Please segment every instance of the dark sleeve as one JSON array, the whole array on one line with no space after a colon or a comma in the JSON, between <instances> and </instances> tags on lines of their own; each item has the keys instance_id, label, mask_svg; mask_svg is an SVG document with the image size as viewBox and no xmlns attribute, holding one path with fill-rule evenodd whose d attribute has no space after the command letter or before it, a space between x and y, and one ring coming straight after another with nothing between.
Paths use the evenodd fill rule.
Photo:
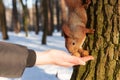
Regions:
<instances>
[{"instance_id":1,"label":"dark sleeve","mask_svg":"<svg viewBox=\"0 0 120 80\"><path fill-rule=\"evenodd\" d=\"M0 42L0 77L5 77L16 78L21 77L26 67L32 67L35 63L36 59L36 55L34 51L27 48L27 47L15 44L8 43L4 42Z\"/></svg>"}]
</instances>

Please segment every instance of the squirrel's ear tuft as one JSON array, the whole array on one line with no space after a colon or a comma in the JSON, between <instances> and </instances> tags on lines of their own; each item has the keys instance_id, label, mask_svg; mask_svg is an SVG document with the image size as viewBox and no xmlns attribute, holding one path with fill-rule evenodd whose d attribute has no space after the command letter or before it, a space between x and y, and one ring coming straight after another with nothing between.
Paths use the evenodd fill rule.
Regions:
<instances>
[{"instance_id":1,"label":"squirrel's ear tuft","mask_svg":"<svg viewBox=\"0 0 120 80\"><path fill-rule=\"evenodd\" d=\"M70 34L72 34L70 30L70 29L67 24L63 24L62 29L62 30L64 34L64 36L69 37L73 36Z\"/></svg>"}]
</instances>

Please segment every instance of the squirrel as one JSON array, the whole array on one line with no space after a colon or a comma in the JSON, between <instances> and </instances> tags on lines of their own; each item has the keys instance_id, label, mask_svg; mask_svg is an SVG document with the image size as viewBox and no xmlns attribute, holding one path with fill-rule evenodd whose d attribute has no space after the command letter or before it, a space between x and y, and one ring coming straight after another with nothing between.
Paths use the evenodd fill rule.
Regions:
<instances>
[{"instance_id":1,"label":"squirrel","mask_svg":"<svg viewBox=\"0 0 120 80\"><path fill-rule=\"evenodd\" d=\"M65 45L67 49L72 55L81 57L86 56L90 55L89 54L87 50L83 50L82 47L83 44L86 38L86 33L94 33L94 29L90 29L86 28L87 20L87 15L86 10L91 1L90 0L86 0L86 4L85 2L84 4L82 0L65 0L66 5L68 8L69 13L68 15L68 19L62 26L62 30L64 35L65 41Z\"/></svg>"}]
</instances>

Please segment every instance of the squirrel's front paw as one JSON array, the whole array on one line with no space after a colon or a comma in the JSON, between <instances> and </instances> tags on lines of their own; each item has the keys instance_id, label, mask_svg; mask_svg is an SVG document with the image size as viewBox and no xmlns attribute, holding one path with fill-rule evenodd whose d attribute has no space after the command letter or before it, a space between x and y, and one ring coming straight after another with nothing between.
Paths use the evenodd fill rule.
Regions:
<instances>
[{"instance_id":1,"label":"squirrel's front paw","mask_svg":"<svg viewBox=\"0 0 120 80\"><path fill-rule=\"evenodd\" d=\"M95 30L94 29L90 29L89 33L90 31L90 33L94 33Z\"/></svg>"},{"instance_id":2,"label":"squirrel's front paw","mask_svg":"<svg viewBox=\"0 0 120 80\"><path fill-rule=\"evenodd\" d=\"M78 52L80 53L81 57L84 57L89 55L89 52L86 50L79 49Z\"/></svg>"},{"instance_id":3,"label":"squirrel's front paw","mask_svg":"<svg viewBox=\"0 0 120 80\"><path fill-rule=\"evenodd\" d=\"M78 52L72 53L73 57L74 56L80 57L80 53Z\"/></svg>"}]
</instances>

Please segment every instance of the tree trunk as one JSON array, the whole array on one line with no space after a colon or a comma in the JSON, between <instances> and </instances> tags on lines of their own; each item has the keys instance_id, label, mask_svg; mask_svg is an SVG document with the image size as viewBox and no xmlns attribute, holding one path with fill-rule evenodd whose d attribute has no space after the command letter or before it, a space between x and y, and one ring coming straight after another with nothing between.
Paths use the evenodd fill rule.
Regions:
<instances>
[{"instance_id":1,"label":"tree trunk","mask_svg":"<svg viewBox=\"0 0 120 80\"><path fill-rule=\"evenodd\" d=\"M0 0L0 25L2 33L2 37L5 41L6 40L8 39L7 28L6 21L5 8L4 4L3 4L2 0Z\"/></svg>"},{"instance_id":2,"label":"tree trunk","mask_svg":"<svg viewBox=\"0 0 120 80\"><path fill-rule=\"evenodd\" d=\"M60 0L60 7L61 11L60 9L61 13L61 24L64 24L62 23L67 22L67 17L68 19L67 14L67 12L66 7L65 0Z\"/></svg>"},{"instance_id":3,"label":"tree trunk","mask_svg":"<svg viewBox=\"0 0 120 80\"><path fill-rule=\"evenodd\" d=\"M88 10L88 27L96 29L94 35L88 35L88 36L85 43L84 48L89 50L91 55L93 55L95 59L93 61L89 61L86 65L87 66L78 66L74 67L74 70L72 75L71 80L120 80L120 46L119 42L120 44L120 0L92 0L92 2Z\"/></svg>"},{"instance_id":4,"label":"tree trunk","mask_svg":"<svg viewBox=\"0 0 120 80\"><path fill-rule=\"evenodd\" d=\"M18 19L18 14L16 4L16 0L12 0L12 4L13 6L12 11L12 15L13 19L12 17L12 23L15 33L19 33L20 31L20 23Z\"/></svg>"},{"instance_id":5,"label":"tree trunk","mask_svg":"<svg viewBox=\"0 0 120 80\"><path fill-rule=\"evenodd\" d=\"M29 14L27 6L27 0L25 0L26 2L26 4L24 4L22 0L20 0L23 8L23 26L26 34L25 34L27 38L28 34L28 28L29 18Z\"/></svg>"},{"instance_id":6,"label":"tree trunk","mask_svg":"<svg viewBox=\"0 0 120 80\"><path fill-rule=\"evenodd\" d=\"M67 14L67 10L66 7L67 9L65 2L65 0L60 0L60 5L61 17L61 26L65 23L67 22L68 18ZM63 36L63 32L61 32L61 36Z\"/></svg>"},{"instance_id":7,"label":"tree trunk","mask_svg":"<svg viewBox=\"0 0 120 80\"><path fill-rule=\"evenodd\" d=\"M44 22L43 25L44 26L42 39L42 44L46 44L47 38L48 25L48 0L42 0L43 12L44 21L42 22Z\"/></svg>"},{"instance_id":8,"label":"tree trunk","mask_svg":"<svg viewBox=\"0 0 120 80\"><path fill-rule=\"evenodd\" d=\"M59 32L61 30L60 21L60 7L59 0L56 0L56 12L57 24L57 31Z\"/></svg>"},{"instance_id":9,"label":"tree trunk","mask_svg":"<svg viewBox=\"0 0 120 80\"><path fill-rule=\"evenodd\" d=\"M49 10L48 14L49 18L48 16L49 19L49 23L48 34L50 36L52 36L54 29L54 10L53 6L54 4L54 0L49 0L49 7L47 8L49 8L48 12Z\"/></svg>"},{"instance_id":10,"label":"tree trunk","mask_svg":"<svg viewBox=\"0 0 120 80\"><path fill-rule=\"evenodd\" d=\"M51 16L50 7L49 3L50 5L50 0L48 0L48 5L47 3L48 7L48 26L47 35L50 35L51 29L51 17L50 19Z\"/></svg>"},{"instance_id":11,"label":"tree trunk","mask_svg":"<svg viewBox=\"0 0 120 80\"><path fill-rule=\"evenodd\" d=\"M35 4L36 10L36 20L35 33L38 34L39 34L39 13L38 4L38 0L36 0Z\"/></svg>"}]
</instances>

